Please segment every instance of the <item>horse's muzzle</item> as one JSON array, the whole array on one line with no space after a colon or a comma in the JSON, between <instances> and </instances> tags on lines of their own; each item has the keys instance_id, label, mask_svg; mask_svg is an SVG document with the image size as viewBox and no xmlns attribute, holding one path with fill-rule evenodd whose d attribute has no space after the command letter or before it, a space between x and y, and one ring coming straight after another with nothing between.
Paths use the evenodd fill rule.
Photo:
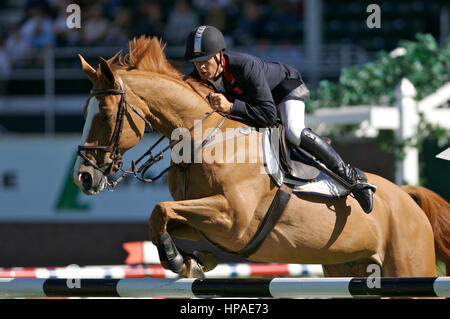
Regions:
<instances>
[{"instance_id":1,"label":"horse's muzzle","mask_svg":"<svg viewBox=\"0 0 450 319\"><path fill-rule=\"evenodd\" d=\"M105 176L99 171L93 167L89 165L82 165L78 171L79 172L74 172L73 177L74 183L79 186L83 193L90 195L95 195L106 188L107 184L107 180Z\"/></svg>"}]
</instances>

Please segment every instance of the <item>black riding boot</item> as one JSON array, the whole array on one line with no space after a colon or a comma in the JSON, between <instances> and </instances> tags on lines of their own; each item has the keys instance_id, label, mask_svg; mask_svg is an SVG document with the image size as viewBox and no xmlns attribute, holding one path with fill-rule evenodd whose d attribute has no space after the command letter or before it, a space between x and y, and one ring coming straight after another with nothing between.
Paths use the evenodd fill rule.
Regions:
<instances>
[{"instance_id":1,"label":"black riding boot","mask_svg":"<svg viewBox=\"0 0 450 319\"><path fill-rule=\"evenodd\" d=\"M338 175L350 184L353 185L352 189L352 193L366 213L370 213L373 207L373 194L375 187L367 183L367 178L364 172L345 163L336 151L320 136L307 127L301 131L301 139L300 146L320 160L325 166Z\"/></svg>"}]
</instances>

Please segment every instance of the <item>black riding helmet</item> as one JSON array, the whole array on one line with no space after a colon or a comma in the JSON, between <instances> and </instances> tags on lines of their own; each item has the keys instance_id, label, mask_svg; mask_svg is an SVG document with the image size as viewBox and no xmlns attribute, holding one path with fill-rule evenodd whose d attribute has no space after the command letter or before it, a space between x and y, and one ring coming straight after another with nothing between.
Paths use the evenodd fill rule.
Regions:
<instances>
[{"instance_id":1,"label":"black riding helmet","mask_svg":"<svg viewBox=\"0 0 450 319\"><path fill-rule=\"evenodd\" d=\"M186 44L185 59L190 62L205 61L211 58L217 53L225 50L226 48L225 40L223 34L218 29L213 26L203 25L196 28L192 31L187 38Z\"/></svg>"}]
</instances>

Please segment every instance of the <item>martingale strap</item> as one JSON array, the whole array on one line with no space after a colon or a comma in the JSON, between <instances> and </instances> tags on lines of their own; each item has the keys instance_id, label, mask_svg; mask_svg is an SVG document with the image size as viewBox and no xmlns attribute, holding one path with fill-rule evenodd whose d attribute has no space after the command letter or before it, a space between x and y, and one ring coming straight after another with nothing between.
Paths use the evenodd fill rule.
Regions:
<instances>
[{"instance_id":1,"label":"martingale strap","mask_svg":"<svg viewBox=\"0 0 450 319\"><path fill-rule=\"evenodd\" d=\"M170 165L154 178L145 178L144 176L147 170L153 165L163 159L164 153L179 143L183 140L184 136L180 136L177 140L172 141L169 145L164 148L156 155L152 155L152 150L165 138L163 136L155 143L136 161L132 161L132 172L137 179L144 182L151 182L156 180L159 178L172 167L181 167L178 165L174 166ZM225 116L209 136L203 140L201 146L203 147L217 132L223 124L227 118ZM200 125L213 114L218 112L214 111L208 113L199 121L188 130L189 134L199 125ZM136 170L136 166L145 156L149 156L148 160L146 161Z\"/></svg>"}]
</instances>

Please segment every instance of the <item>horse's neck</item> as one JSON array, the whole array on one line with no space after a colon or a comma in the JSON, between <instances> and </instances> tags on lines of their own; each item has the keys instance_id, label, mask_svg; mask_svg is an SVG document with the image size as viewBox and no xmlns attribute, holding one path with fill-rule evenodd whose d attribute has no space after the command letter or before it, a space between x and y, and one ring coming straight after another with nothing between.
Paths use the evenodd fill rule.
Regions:
<instances>
[{"instance_id":1,"label":"horse's neck","mask_svg":"<svg viewBox=\"0 0 450 319\"><path fill-rule=\"evenodd\" d=\"M172 131L177 128L189 128L193 126L195 121L203 118L211 110L205 99L188 86L176 80L173 80L167 77L158 75L154 73L142 72L134 72L130 71L122 74L123 79L136 98L140 100L141 109L144 113L146 117L156 129L164 135L170 138Z\"/></svg>"}]
</instances>

